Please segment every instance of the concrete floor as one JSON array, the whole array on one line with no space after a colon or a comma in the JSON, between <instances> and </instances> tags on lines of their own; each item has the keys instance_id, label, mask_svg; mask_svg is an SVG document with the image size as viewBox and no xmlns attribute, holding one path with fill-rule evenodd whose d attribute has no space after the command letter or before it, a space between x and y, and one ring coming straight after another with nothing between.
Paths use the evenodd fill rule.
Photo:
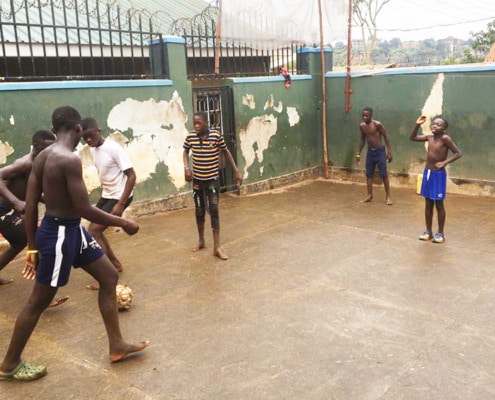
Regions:
<instances>
[{"instance_id":1,"label":"concrete floor","mask_svg":"<svg viewBox=\"0 0 495 400\"><path fill-rule=\"evenodd\" d=\"M364 205L358 201L365 195L365 186L318 180L277 191L245 197L226 195L221 199L223 249L232 257L226 262L211 256L211 234L207 235L209 248L194 254L190 249L196 242L194 212L191 208L140 219L141 231L133 238L117 232L109 237L126 268L120 280L133 288L135 296L131 310L120 313L123 332L130 341L152 340L148 350L119 364L108 363L106 335L97 310L96 293L84 288L91 280L81 271L74 271L69 285L58 292L72 296L67 304L45 311L23 357L48 366L48 375L35 383L0 383L0 399L287 399L415 399L495 399L495 267L493 199L448 194L447 199L446 243L438 245L416 239L424 229L424 201L413 189L393 189L394 206L385 206L383 188L375 187L375 201ZM0 350L7 347L17 313L29 294L31 283L20 278L21 259L1 272L3 278L15 277L14 284L0 287Z\"/></svg>"}]
</instances>

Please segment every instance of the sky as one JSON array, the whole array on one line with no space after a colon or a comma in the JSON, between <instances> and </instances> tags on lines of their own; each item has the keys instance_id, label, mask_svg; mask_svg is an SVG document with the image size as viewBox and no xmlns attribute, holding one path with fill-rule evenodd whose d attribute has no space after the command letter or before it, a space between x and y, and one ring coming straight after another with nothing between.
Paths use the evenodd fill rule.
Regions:
<instances>
[{"instance_id":1,"label":"sky","mask_svg":"<svg viewBox=\"0 0 495 400\"><path fill-rule=\"evenodd\" d=\"M487 24L495 19L495 0L391 0L383 8L378 18L378 26L380 30L378 37L385 40L389 40L395 37L399 38L403 41L412 40L421 40L431 38L438 40L451 36L466 40L471 37L470 32L486 31Z\"/></svg>"},{"instance_id":2,"label":"sky","mask_svg":"<svg viewBox=\"0 0 495 400\"><path fill-rule=\"evenodd\" d=\"M450 36L460 39L468 40L471 36L471 32L485 31L488 23L495 20L495 0L390 0L383 8L378 16L379 39L388 40L399 37L403 41L428 39L432 38L436 40L446 38ZM316 42L319 36L318 25L318 0L222 0L224 11L223 17L230 20L223 23L226 34L230 23L235 31L238 25L235 17L241 14L241 10L249 9L251 13L256 13L260 19L265 19L273 23L284 26L289 25L289 21L293 21L295 25L302 29L303 39ZM333 44L339 41L346 41L348 28L348 10L349 0L321 0L324 14L324 30L325 42ZM353 23L352 38L361 39L360 30Z\"/></svg>"}]
</instances>

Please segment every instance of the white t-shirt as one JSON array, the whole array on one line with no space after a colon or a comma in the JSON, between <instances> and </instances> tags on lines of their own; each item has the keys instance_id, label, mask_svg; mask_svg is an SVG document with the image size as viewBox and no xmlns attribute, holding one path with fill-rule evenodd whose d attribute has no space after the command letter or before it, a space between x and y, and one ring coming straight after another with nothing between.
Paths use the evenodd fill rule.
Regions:
<instances>
[{"instance_id":1,"label":"white t-shirt","mask_svg":"<svg viewBox=\"0 0 495 400\"><path fill-rule=\"evenodd\" d=\"M102 196L103 198L120 200L125 187L127 177L123 171L133 168L130 160L122 147L116 142L110 139L105 139L103 144L97 147L90 147L93 160L98 171L99 177L103 191Z\"/></svg>"}]
</instances>

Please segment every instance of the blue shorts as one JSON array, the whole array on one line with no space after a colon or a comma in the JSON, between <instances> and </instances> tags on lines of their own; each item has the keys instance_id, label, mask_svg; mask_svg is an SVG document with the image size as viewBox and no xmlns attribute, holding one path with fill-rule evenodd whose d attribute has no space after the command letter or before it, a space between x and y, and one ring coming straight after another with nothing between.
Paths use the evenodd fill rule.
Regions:
<instances>
[{"instance_id":1,"label":"blue shorts","mask_svg":"<svg viewBox=\"0 0 495 400\"><path fill-rule=\"evenodd\" d=\"M424 169L421 190L420 194L424 197L431 200L444 200L446 196L446 180L447 175L445 169L436 170Z\"/></svg>"},{"instance_id":2,"label":"blue shorts","mask_svg":"<svg viewBox=\"0 0 495 400\"><path fill-rule=\"evenodd\" d=\"M383 145L376 148L372 148L368 147L366 159L366 176L369 178L373 178L375 171L377 165L379 170L380 175L383 179L387 178L387 163L385 146Z\"/></svg>"},{"instance_id":3,"label":"blue shorts","mask_svg":"<svg viewBox=\"0 0 495 400\"><path fill-rule=\"evenodd\" d=\"M39 262L36 274L36 278L37 282L55 287L65 286L68 283L71 267L79 267L87 265L101 258L104 254L103 250L97 242L80 223L80 219L62 219L45 215L36 234L36 243L39 253Z\"/></svg>"}]
</instances>

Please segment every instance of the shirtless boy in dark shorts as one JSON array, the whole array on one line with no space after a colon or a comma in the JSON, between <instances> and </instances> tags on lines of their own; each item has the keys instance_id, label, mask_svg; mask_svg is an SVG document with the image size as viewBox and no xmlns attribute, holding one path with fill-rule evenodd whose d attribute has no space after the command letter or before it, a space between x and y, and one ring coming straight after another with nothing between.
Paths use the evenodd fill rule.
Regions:
<instances>
[{"instance_id":1,"label":"shirtless boy in dark shorts","mask_svg":"<svg viewBox=\"0 0 495 400\"><path fill-rule=\"evenodd\" d=\"M32 137L32 151L16 160L12 163L0 169L0 232L10 245L0 254L0 271L14 259L25 247L27 243L24 220L23 215L25 211L25 200L28 178L31 171L34 160L41 151L53 143L56 138L53 133L45 130L38 130ZM67 296L59 296L49 305L52 307L62 304L70 297ZM0 279L0 285L12 283L12 279L8 280Z\"/></svg>"},{"instance_id":2,"label":"shirtless boy in dark shorts","mask_svg":"<svg viewBox=\"0 0 495 400\"><path fill-rule=\"evenodd\" d=\"M434 135L423 135L417 136L418 128L427 121L427 116L420 116L410 134L410 140L420 142L428 142L427 159L423 175L421 194L425 199L425 213L426 231L418 239L426 241L431 240L435 243L442 243L445 241L444 230L446 215L444 204L444 200L446 195L446 173L445 166L461 157L460 151L451 138L445 133L448 127L448 122L440 118L435 118L431 125L431 130ZM436 205L438 220L438 232L433 235L432 227L433 211ZM448 157L449 149L453 154L450 158Z\"/></svg>"},{"instance_id":3,"label":"shirtless boy in dark shorts","mask_svg":"<svg viewBox=\"0 0 495 400\"><path fill-rule=\"evenodd\" d=\"M373 178L377 165L381 177L382 177L386 194L386 204L392 206L393 202L390 195L390 187L387 169L387 161L389 164L392 160L391 146L389 138L382 123L372 119L373 113L371 108L367 107L362 110L362 116L363 122L360 123L360 127L361 138L359 148L356 157L357 164L360 165L361 153L366 141L368 147L366 159L367 195L361 202L370 202L373 198ZM385 140L385 145L382 144Z\"/></svg>"},{"instance_id":4,"label":"shirtless boy in dark shorts","mask_svg":"<svg viewBox=\"0 0 495 400\"><path fill-rule=\"evenodd\" d=\"M139 227L135 222L110 214L91 206L82 175L82 166L79 157L72 151L82 138L81 117L76 109L66 106L55 109L52 116L53 131L57 137L57 141L40 154L35 161L29 178L26 199L26 231L28 242L26 264L23 274L28 278L37 277L30 297L17 318L8 351L0 366L0 380L30 381L43 377L48 370L42 365L34 365L21 359L22 353L42 313L50 303L59 288L67 283L72 266L81 268L99 282L98 302L109 342L109 358L111 362L120 361L128 355L142 350L148 346L148 341L135 345L125 342L120 331L116 295L118 273L97 242L80 223L81 218L104 225L118 226L131 235L136 233ZM43 192L46 212L39 229L37 229L38 215L38 205Z\"/></svg>"}]
</instances>

